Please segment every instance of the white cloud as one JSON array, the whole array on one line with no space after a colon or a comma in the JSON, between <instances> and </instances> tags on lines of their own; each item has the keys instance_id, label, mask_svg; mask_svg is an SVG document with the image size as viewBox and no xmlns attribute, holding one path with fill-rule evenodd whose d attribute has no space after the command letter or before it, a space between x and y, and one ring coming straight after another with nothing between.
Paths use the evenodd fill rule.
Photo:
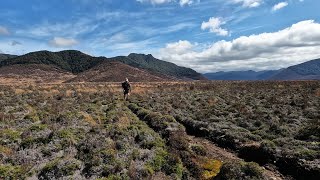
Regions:
<instances>
[{"instance_id":1,"label":"white cloud","mask_svg":"<svg viewBox=\"0 0 320 180\"><path fill-rule=\"evenodd\" d=\"M137 0L138 2L145 3L158 4L162 4L171 2L173 0Z\"/></svg>"},{"instance_id":2,"label":"white cloud","mask_svg":"<svg viewBox=\"0 0 320 180\"><path fill-rule=\"evenodd\" d=\"M53 39L49 41L49 45L53 46L54 47L68 47L76 45L79 43L77 40L71 38L55 37Z\"/></svg>"},{"instance_id":3,"label":"white cloud","mask_svg":"<svg viewBox=\"0 0 320 180\"><path fill-rule=\"evenodd\" d=\"M176 2L176 0L135 0L141 3L150 3L154 5L165 4L165 3ZM192 0L180 0L178 1L181 7L186 5L190 5L195 2Z\"/></svg>"},{"instance_id":4,"label":"white cloud","mask_svg":"<svg viewBox=\"0 0 320 180\"><path fill-rule=\"evenodd\" d=\"M193 68L201 72L211 72L223 70L254 70L277 69L286 67L320 57L320 24L312 20L307 20L296 23L285 29L276 32L247 36L240 37L231 41L220 41L213 43L208 47L203 48L200 50L196 50L200 46L186 41L180 41L176 43L167 44L165 48L162 48L157 56L162 59L176 63L180 65Z\"/></svg>"},{"instance_id":5,"label":"white cloud","mask_svg":"<svg viewBox=\"0 0 320 180\"><path fill-rule=\"evenodd\" d=\"M210 32L215 33L220 36L226 36L230 33L225 29L221 28L222 24L223 25L227 23L221 18L211 17L208 22L202 22L201 29L204 30L209 29Z\"/></svg>"},{"instance_id":6,"label":"white cloud","mask_svg":"<svg viewBox=\"0 0 320 180\"><path fill-rule=\"evenodd\" d=\"M188 52L192 51L195 45L192 44L188 41L184 40L180 40L180 41L173 43L171 43L167 44L165 48L161 50L164 51L161 53L166 54L173 54L182 55L186 53L187 52Z\"/></svg>"},{"instance_id":7,"label":"white cloud","mask_svg":"<svg viewBox=\"0 0 320 180\"><path fill-rule=\"evenodd\" d=\"M287 6L288 6L288 2L281 2L273 6L272 11L276 11L281 9Z\"/></svg>"},{"instance_id":8,"label":"white cloud","mask_svg":"<svg viewBox=\"0 0 320 180\"><path fill-rule=\"evenodd\" d=\"M84 34L93 32L99 25L98 23L94 23L93 19L83 18L81 20L64 23L53 23L45 22L38 24L34 25L24 29L20 29L15 32L15 34L20 36L32 38L48 38L54 36L72 37L76 37Z\"/></svg>"},{"instance_id":9,"label":"white cloud","mask_svg":"<svg viewBox=\"0 0 320 180\"><path fill-rule=\"evenodd\" d=\"M10 35L10 33L8 29L6 27L0 26L0 35Z\"/></svg>"},{"instance_id":10,"label":"white cloud","mask_svg":"<svg viewBox=\"0 0 320 180\"><path fill-rule=\"evenodd\" d=\"M238 4L242 4L243 7L252 8L260 6L263 2L263 0L231 0L232 3Z\"/></svg>"},{"instance_id":11,"label":"white cloud","mask_svg":"<svg viewBox=\"0 0 320 180\"><path fill-rule=\"evenodd\" d=\"M191 5L193 2L193 0L180 0L179 2L180 6Z\"/></svg>"}]
</instances>

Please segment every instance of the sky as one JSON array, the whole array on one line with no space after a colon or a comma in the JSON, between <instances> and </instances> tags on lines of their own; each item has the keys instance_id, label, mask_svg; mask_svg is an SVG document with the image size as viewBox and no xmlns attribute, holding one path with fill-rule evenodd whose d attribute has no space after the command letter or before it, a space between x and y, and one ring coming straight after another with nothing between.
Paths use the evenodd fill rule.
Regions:
<instances>
[{"instance_id":1,"label":"sky","mask_svg":"<svg viewBox=\"0 0 320 180\"><path fill-rule=\"evenodd\" d=\"M192 68L201 73L223 71L254 70L270 70L283 68L310 60L320 58L320 15L319 10L320 0L52 0L48 1L40 0L0 0L0 53L14 54L21 55L30 52L43 50L56 51L71 49L79 50L90 55L111 57L133 53L151 54L155 57L178 65Z\"/></svg>"}]
</instances>

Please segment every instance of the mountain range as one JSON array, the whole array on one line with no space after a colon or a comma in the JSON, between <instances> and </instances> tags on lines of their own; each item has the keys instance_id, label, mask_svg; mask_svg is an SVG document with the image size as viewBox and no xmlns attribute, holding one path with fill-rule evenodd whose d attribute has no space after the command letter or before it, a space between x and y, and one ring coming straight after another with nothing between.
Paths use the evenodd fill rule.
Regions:
<instances>
[{"instance_id":1,"label":"mountain range","mask_svg":"<svg viewBox=\"0 0 320 180\"><path fill-rule=\"evenodd\" d=\"M311 60L304 63L277 70L255 71L240 71L220 72L200 74L192 69L175 65L175 64L154 58L150 53L149 55L132 53L127 56L120 56L108 58L104 57L96 57L74 50L67 50L58 52L42 51L32 52L21 56L6 54L0 54L0 83L39 82L51 83L74 82L117 82L122 81L127 77L129 80L138 82L153 81L169 81L192 80L283 80L309 80L320 79L320 59Z\"/></svg>"},{"instance_id":2,"label":"mountain range","mask_svg":"<svg viewBox=\"0 0 320 180\"><path fill-rule=\"evenodd\" d=\"M207 79L212 80L319 80L320 78L320 59L317 59L309 61L297 65L291 66L287 68L276 70L254 71L251 70L247 71L237 71L223 72L223 71L212 73L207 73L203 74Z\"/></svg>"},{"instance_id":3,"label":"mountain range","mask_svg":"<svg viewBox=\"0 0 320 180\"><path fill-rule=\"evenodd\" d=\"M268 79L273 80L320 80L320 59L316 59L314 60L308 61L304 63L292 66L289 67L279 72L270 78Z\"/></svg>"},{"instance_id":4,"label":"mountain range","mask_svg":"<svg viewBox=\"0 0 320 180\"><path fill-rule=\"evenodd\" d=\"M205 73L204 76L209 79L212 80L266 80L270 78L279 72L281 70L275 70L257 71L250 70L248 71L234 71L226 72L222 71L214 73Z\"/></svg>"},{"instance_id":5,"label":"mountain range","mask_svg":"<svg viewBox=\"0 0 320 180\"><path fill-rule=\"evenodd\" d=\"M111 58L101 57L94 57L75 50L68 50L57 52L44 51L32 52L21 56L17 56L5 54L1 54L0 65L0 78L2 81L9 82L16 80L22 82L47 82L51 83L56 82L106 82L123 81L126 77L133 81L165 81L188 80L203 80L207 79L199 73L189 68L178 66L172 63L160 60L155 58L151 55L137 54L133 53L127 56L120 56Z\"/></svg>"}]
</instances>

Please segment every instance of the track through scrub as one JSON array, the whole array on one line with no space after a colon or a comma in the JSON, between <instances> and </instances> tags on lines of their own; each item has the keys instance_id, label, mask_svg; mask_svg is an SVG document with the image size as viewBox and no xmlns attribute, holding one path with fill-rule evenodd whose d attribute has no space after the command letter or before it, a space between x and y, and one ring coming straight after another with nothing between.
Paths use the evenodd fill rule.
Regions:
<instances>
[{"instance_id":1,"label":"track through scrub","mask_svg":"<svg viewBox=\"0 0 320 180\"><path fill-rule=\"evenodd\" d=\"M146 109L140 107L132 103L127 106L137 115L140 120L145 122L153 129L160 134L163 138L167 140L167 144L171 149L172 152L174 152L180 156L185 167L187 167L189 171L195 178L206 179L211 179L216 177L222 179L219 175L219 173L223 165L223 164L238 163L245 163L242 159L237 157L236 155L221 148L215 145L211 142L203 138L199 137L195 137L187 134L185 127L180 123L175 120L172 116L167 115L163 115L159 113L150 111ZM262 167L257 167L257 169L261 169L261 174L262 176L257 179L268 179L279 180L284 178L280 173L275 170L271 171L266 169ZM208 166L211 170L206 169Z\"/></svg>"}]
</instances>

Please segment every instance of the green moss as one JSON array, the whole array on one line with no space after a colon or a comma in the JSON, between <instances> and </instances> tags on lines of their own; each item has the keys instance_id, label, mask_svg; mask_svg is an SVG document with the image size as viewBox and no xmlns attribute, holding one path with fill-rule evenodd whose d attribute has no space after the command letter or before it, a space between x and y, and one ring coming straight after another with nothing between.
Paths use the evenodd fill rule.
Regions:
<instances>
[{"instance_id":1,"label":"green moss","mask_svg":"<svg viewBox=\"0 0 320 180\"><path fill-rule=\"evenodd\" d=\"M205 179L211 179L217 176L217 175L220 171L222 165L222 161L214 159L206 159L204 163L203 165L202 163L202 166L204 169L202 176Z\"/></svg>"},{"instance_id":2,"label":"green moss","mask_svg":"<svg viewBox=\"0 0 320 180\"><path fill-rule=\"evenodd\" d=\"M0 165L0 179L24 179L25 177L25 173L22 167L20 166L4 165Z\"/></svg>"}]
</instances>

